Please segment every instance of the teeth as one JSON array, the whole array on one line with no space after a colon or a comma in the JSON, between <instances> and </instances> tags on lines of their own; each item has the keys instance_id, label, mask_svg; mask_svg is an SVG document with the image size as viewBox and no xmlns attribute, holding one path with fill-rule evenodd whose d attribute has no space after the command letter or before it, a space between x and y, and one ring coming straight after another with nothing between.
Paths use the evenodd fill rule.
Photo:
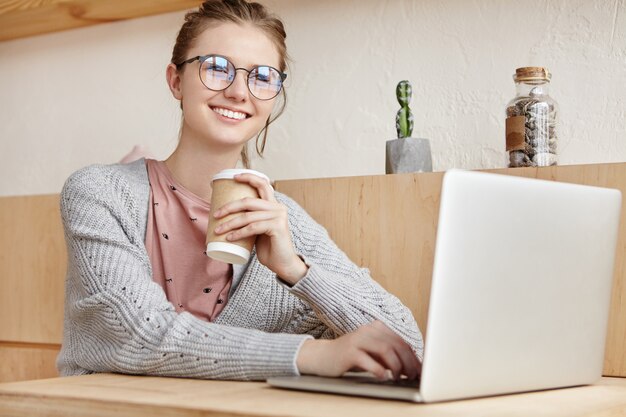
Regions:
<instances>
[{"instance_id":1,"label":"teeth","mask_svg":"<svg viewBox=\"0 0 626 417\"><path fill-rule=\"evenodd\" d=\"M217 108L213 108L213 111L223 116L230 118L230 119L241 120L246 118L246 114L244 113L238 112L234 112L230 110L225 109L216 107Z\"/></svg>"}]
</instances>

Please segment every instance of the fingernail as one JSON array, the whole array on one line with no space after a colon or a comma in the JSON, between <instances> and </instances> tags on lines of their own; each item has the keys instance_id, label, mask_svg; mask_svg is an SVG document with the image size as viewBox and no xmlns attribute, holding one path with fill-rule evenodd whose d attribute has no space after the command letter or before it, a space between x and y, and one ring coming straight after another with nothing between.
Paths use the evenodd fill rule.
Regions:
<instances>
[{"instance_id":1,"label":"fingernail","mask_svg":"<svg viewBox=\"0 0 626 417\"><path fill-rule=\"evenodd\" d=\"M219 217L221 215L221 211L220 210L216 210L218 211L214 212L214 217Z\"/></svg>"}]
</instances>

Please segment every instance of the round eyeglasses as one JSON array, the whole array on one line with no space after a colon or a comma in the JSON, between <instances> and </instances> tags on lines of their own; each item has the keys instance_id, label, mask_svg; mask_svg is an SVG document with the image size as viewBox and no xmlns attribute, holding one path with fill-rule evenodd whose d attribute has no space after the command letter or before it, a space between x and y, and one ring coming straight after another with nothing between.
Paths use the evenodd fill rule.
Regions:
<instances>
[{"instance_id":1,"label":"round eyeglasses","mask_svg":"<svg viewBox=\"0 0 626 417\"><path fill-rule=\"evenodd\" d=\"M197 60L199 61L199 76L201 81L209 90L216 91L221 91L227 89L234 81L237 71L240 70L247 72L247 85L250 92L253 96L260 100L269 100L275 98L280 92L287 74L282 72L270 66L263 65L254 67L250 70L243 68L236 68L233 63L223 56L215 55L211 55L198 56L194 57L175 65L178 70L185 64L191 63Z\"/></svg>"}]
</instances>

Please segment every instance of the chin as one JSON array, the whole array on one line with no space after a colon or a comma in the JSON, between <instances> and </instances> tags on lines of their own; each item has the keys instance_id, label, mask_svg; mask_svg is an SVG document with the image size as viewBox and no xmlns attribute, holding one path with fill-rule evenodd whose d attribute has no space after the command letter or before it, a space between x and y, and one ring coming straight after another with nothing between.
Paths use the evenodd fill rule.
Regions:
<instances>
[{"instance_id":1,"label":"chin","mask_svg":"<svg viewBox=\"0 0 626 417\"><path fill-rule=\"evenodd\" d=\"M246 135L226 136L210 136L210 135L206 138L209 142L225 148L242 147L254 136L250 137Z\"/></svg>"}]
</instances>

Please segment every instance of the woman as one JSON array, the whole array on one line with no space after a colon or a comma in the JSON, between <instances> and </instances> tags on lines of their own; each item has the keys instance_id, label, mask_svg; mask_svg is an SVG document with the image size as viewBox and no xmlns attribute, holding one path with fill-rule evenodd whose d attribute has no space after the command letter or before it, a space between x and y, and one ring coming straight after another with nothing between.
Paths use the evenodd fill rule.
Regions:
<instances>
[{"instance_id":1,"label":"woman","mask_svg":"<svg viewBox=\"0 0 626 417\"><path fill-rule=\"evenodd\" d=\"M366 370L384 379L389 369L395 378L405 375L414 379L419 373L423 346L421 334L409 310L370 278L367 270L356 267L299 205L256 176L245 174L236 179L256 187L261 198L240 200L212 210L210 206L212 176L223 169L235 167L240 157L247 167L246 143L255 136L261 153L277 99L285 99L283 85L287 57L283 24L260 5L242 0L207 0L198 11L187 13L166 72L168 86L184 112L178 147L166 161L141 160L128 164L90 166L74 173L66 182L60 199L69 257L63 346L57 363L62 375L103 372L224 379L265 379L272 376L304 373L336 377L349 370ZM239 267L212 260L203 253L208 216L222 217L234 213L243 213L215 232L226 235L229 240L257 234L255 249L247 265ZM257 141L263 135L261 151Z\"/></svg>"}]
</instances>

